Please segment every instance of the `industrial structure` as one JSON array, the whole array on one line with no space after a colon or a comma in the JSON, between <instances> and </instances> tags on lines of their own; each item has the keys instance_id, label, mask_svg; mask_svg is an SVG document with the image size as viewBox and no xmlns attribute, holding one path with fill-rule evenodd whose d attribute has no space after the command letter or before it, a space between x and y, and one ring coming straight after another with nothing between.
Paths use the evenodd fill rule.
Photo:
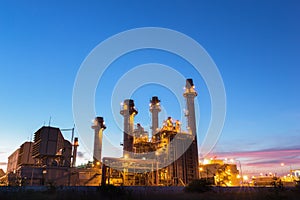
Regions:
<instances>
[{"instance_id":1,"label":"industrial structure","mask_svg":"<svg viewBox=\"0 0 300 200\"><path fill-rule=\"evenodd\" d=\"M94 131L93 161L81 166L76 166L77 149L79 145L77 137L73 138L75 125L72 129L61 129L49 126L43 126L34 133L34 141L26 141L8 157L7 172L0 171L0 185L15 185L22 186L26 185L79 186L97 186L107 184L129 186L184 186L196 179L204 179L213 185L222 186L243 186L247 177L242 174L241 162L239 162L240 171L237 167L236 162L230 162L211 158L199 163L198 153L196 119L194 100L197 95L194 84L192 79L187 79L183 96L186 101L186 107L185 116L187 120L187 128L183 129L180 121L169 117L163 121L160 128L159 114L161 110L161 100L155 95L150 100L149 109L151 116L151 135L145 130L140 123L135 124L134 120L138 112L133 99L125 99L121 105L120 113L123 117L123 154L122 158L108 157L102 158L102 141L105 128L104 117L96 117L91 127ZM288 185L300 182L300 170L291 170L288 175L276 180ZM274 183L274 177L269 176L252 177L246 184L261 185L269 185ZM72 143L64 138L61 131L72 131Z\"/></svg>"},{"instance_id":2,"label":"industrial structure","mask_svg":"<svg viewBox=\"0 0 300 200\"><path fill-rule=\"evenodd\" d=\"M92 129L94 129L94 146L93 161L94 165L100 167L102 152L102 144L103 132L106 128L103 117L96 117L94 121L94 124L92 125Z\"/></svg>"},{"instance_id":3,"label":"industrial structure","mask_svg":"<svg viewBox=\"0 0 300 200\"><path fill-rule=\"evenodd\" d=\"M196 121L194 100L197 95L192 79L187 79L183 95L186 100L186 108L187 128L183 131L180 120L174 120L170 117L164 121L162 126L159 128L159 114L161 110L160 99L156 96L151 97L149 110L152 116L151 136L139 123L134 124L134 119L138 112L132 99L127 99L123 101L120 113L124 117L123 144L123 157L119 158L105 157L102 160L102 140L104 131L106 128L103 117L96 117L91 127L94 131L94 142L93 161L82 167L75 167L78 142L78 138L74 139L73 144L63 137L61 130L70 130L72 129L63 129L47 126L42 127L34 133L34 141L25 143L9 157L8 168L9 185L79 185L88 186L104 184L123 185L162 185L166 186L173 185L186 185L195 179L199 179L198 149L197 144ZM72 139L73 139L74 127L72 130Z\"/></svg>"},{"instance_id":4,"label":"industrial structure","mask_svg":"<svg viewBox=\"0 0 300 200\"><path fill-rule=\"evenodd\" d=\"M227 163L222 160L212 158L210 159L204 159L204 161L200 163L199 168L200 175L200 179L204 179L208 182L213 185L222 186L238 186L243 184L243 177L239 170L237 169L237 165L233 162L227 162Z\"/></svg>"},{"instance_id":5,"label":"industrial structure","mask_svg":"<svg viewBox=\"0 0 300 200\"><path fill-rule=\"evenodd\" d=\"M78 138L75 138L73 146L68 140L65 140L59 128L44 126L34 133L34 142L25 142L9 156L7 168L7 179L8 185L45 185L49 184L54 185L70 185L71 182L77 179L76 174L72 172L72 166L75 166L78 142Z\"/></svg>"},{"instance_id":6,"label":"industrial structure","mask_svg":"<svg viewBox=\"0 0 300 200\"><path fill-rule=\"evenodd\" d=\"M102 180L102 184L127 185L184 185L188 184L193 180L199 178L198 163L198 152L196 126L194 99L197 95L192 79L187 79L184 94L186 102L187 131L182 130L180 121L173 122L171 116L166 120L161 128L158 127L159 121L158 115L161 110L160 101L156 95L150 101L150 111L152 115L152 136L150 137L140 124L134 125L134 118L138 113L133 100L129 99L124 100L120 113L124 118L123 158L113 158L107 157L103 158Z\"/></svg>"}]
</instances>

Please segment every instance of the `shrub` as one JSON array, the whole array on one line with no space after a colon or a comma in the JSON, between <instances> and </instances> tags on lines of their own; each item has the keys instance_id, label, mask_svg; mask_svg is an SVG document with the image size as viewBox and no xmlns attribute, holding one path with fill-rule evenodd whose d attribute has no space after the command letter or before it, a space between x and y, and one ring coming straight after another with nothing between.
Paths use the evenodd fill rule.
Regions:
<instances>
[{"instance_id":1,"label":"shrub","mask_svg":"<svg viewBox=\"0 0 300 200\"><path fill-rule=\"evenodd\" d=\"M211 186L211 184L205 179L198 179L193 181L190 184L184 188L184 191L187 192L196 192L201 193L209 191L212 189Z\"/></svg>"}]
</instances>

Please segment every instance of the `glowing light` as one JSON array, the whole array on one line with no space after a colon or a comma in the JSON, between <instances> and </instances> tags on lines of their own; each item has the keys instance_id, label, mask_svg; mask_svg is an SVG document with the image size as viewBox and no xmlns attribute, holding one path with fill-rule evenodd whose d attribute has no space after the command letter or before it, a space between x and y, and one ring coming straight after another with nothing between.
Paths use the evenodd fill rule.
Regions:
<instances>
[{"instance_id":1,"label":"glowing light","mask_svg":"<svg viewBox=\"0 0 300 200\"><path fill-rule=\"evenodd\" d=\"M204 159L203 164L210 164L210 160L206 159Z\"/></svg>"},{"instance_id":2,"label":"glowing light","mask_svg":"<svg viewBox=\"0 0 300 200\"><path fill-rule=\"evenodd\" d=\"M279 165L283 166L286 164L282 163Z\"/></svg>"},{"instance_id":3,"label":"glowing light","mask_svg":"<svg viewBox=\"0 0 300 200\"><path fill-rule=\"evenodd\" d=\"M247 181L248 180L248 176L246 175L244 175L243 178L243 180Z\"/></svg>"}]
</instances>

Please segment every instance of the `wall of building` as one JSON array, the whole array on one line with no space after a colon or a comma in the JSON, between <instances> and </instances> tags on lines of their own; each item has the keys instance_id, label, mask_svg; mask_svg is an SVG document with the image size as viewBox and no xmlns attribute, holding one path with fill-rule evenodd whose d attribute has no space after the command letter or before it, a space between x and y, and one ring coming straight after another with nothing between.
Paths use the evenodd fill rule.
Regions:
<instances>
[{"instance_id":1,"label":"wall of building","mask_svg":"<svg viewBox=\"0 0 300 200\"><path fill-rule=\"evenodd\" d=\"M13 152L8 158L7 171L7 173L11 173L14 172L17 168L18 160L19 152L19 148Z\"/></svg>"},{"instance_id":2,"label":"wall of building","mask_svg":"<svg viewBox=\"0 0 300 200\"><path fill-rule=\"evenodd\" d=\"M32 156L33 142L24 142L20 147L19 151L18 160L18 166L25 165L30 165L34 164L34 160Z\"/></svg>"}]
</instances>

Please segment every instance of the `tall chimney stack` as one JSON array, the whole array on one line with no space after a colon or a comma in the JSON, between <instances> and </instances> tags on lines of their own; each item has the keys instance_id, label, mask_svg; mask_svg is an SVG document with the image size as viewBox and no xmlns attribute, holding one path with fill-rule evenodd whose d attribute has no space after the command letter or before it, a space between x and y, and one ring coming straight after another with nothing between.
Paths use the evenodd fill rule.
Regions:
<instances>
[{"instance_id":1,"label":"tall chimney stack","mask_svg":"<svg viewBox=\"0 0 300 200\"><path fill-rule=\"evenodd\" d=\"M106 128L103 117L96 117L94 120L94 124L92 125L92 129L94 129L94 144L93 161L95 166L100 167L102 152L102 144L103 132Z\"/></svg>"},{"instance_id":2,"label":"tall chimney stack","mask_svg":"<svg viewBox=\"0 0 300 200\"><path fill-rule=\"evenodd\" d=\"M134 105L134 101L131 99L127 99L122 103L122 107L120 113L124 118L124 125L123 150L123 155L125 158L125 151L129 152L133 152L133 140L134 122L134 116L138 114L138 112L135 107Z\"/></svg>"},{"instance_id":3,"label":"tall chimney stack","mask_svg":"<svg viewBox=\"0 0 300 200\"><path fill-rule=\"evenodd\" d=\"M151 100L150 101L150 111L152 114L152 128L151 126L152 132L152 136L156 134L157 133L158 125L158 115L161 110L160 103L160 101L157 96L153 96Z\"/></svg>"},{"instance_id":4,"label":"tall chimney stack","mask_svg":"<svg viewBox=\"0 0 300 200\"><path fill-rule=\"evenodd\" d=\"M78 139L79 138L75 137L73 147L73 154L72 158L73 156L72 163L71 167L75 167L76 163L77 153L77 147L79 146L78 143Z\"/></svg>"},{"instance_id":5,"label":"tall chimney stack","mask_svg":"<svg viewBox=\"0 0 300 200\"><path fill-rule=\"evenodd\" d=\"M199 164L198 161L198 151L197 138L196 125L195 108L194 103L194 99L197 95L197 92L195 91L195 87L192 79L187 79L186 82L185 91L183 95L186 99L187 118L188 124L188 131L191 132L194 137L194 139L191 145L192 151L192 155L194 159L194 166L198 169ZM195 179L197 179L199 176L198 172L196 169L197 172L194 175Z\"/></svg>"}]
</instances>

